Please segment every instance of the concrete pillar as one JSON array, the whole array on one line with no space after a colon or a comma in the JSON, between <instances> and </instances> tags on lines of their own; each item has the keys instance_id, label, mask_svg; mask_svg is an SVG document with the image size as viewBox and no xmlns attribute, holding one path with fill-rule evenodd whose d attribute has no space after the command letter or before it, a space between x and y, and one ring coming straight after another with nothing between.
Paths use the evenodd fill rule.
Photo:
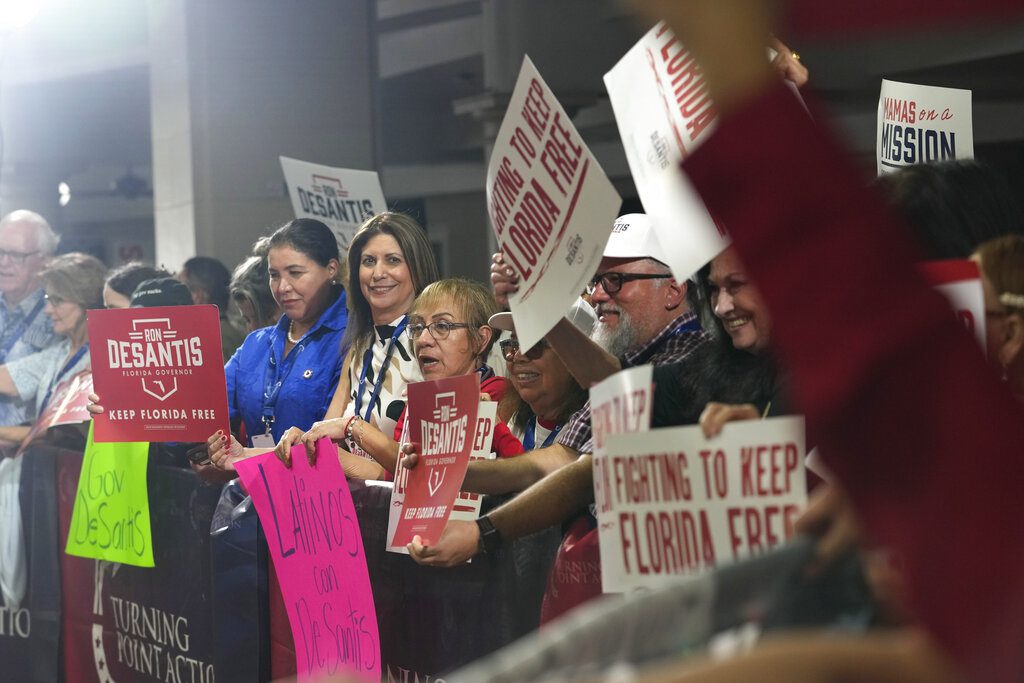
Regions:
<instances>
[{"instance_id":1,"label":"concrete pillar","mask_svg":"<svg viewBox=\"0 0 1024 683\"><path fill-rule=\"evenodd\" d=\"M278 158L282 155L343 167L374 169L373 78L375 46L369 0L291 0L285 3L244 0L149 0L151 60L150 73L156 261L176 270L186 258L197 254L217 257L231 267L245 255L254 239L292 217Z\"/></svg>"}]
</instances>

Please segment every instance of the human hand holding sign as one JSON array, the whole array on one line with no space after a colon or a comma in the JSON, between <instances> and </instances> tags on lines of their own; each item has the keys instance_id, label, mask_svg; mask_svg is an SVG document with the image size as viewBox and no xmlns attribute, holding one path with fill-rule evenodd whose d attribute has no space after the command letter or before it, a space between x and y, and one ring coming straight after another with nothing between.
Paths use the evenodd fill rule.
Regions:
<instances>
[{"instance_id":1,"label":"human hand holding sign","mask_svg":"<svg viewBox=\"0 0 1024 683\"><path fill-rule=\"evenodd\" d=\"M480 534L479 528L475 522L459 521L449 521L437 542L433 543L423 540L418 534L406 547L410 555L419 565L438 567L451 567L463 564L479 552Z\"/></svg>"},{"instance_id":2,"label":"human hand holding sign","mask_svg":"<svg viewBox=\"0 0 1024 683\"><path fill-rule=\"evenodd\" d=\"M504 310L508 310L509 306L508 297L518 291L519 277L512 268L506 264L502 253L498 252L492 255L491 273L490 277L495 298L499 306Z\"/></svg>"},{"instance_id":3,"label":"human hand holding sign","mask_svg":"<svg viewBox=\"0 0 1024 683\"><path fill-rule=\"evenodd\" d=\"M343 418L339 417L316 422L299 439L305 446L308 461L312 466L316 461L316 442L320 439L326 437L337 443L346 437L346 427L358 418Z\"/></svg>"},{"instance_id":4,"label":"human hand holding sign","mask_svg":"<svg viewBox=\"0 0 1024 683\"><path fill-rule=\"evenodd\" d=\"M721 433L722 429L727 422L757 419L762 416L757 408L751 404L727 404L710 401L700 415L699 424L705 437L709 439Z\"/></svg>"},{"instance_id":5,"label":"human hand holding sign","mask_svg":"<svg viewBox=\"0 0 1024 683\"><path fill-rule=\"evenodd\" d=\"M235 462L250 456L240 442L229 432L220 429L207 440L207 451L210 463L222 471L235 472Z\"/></svg>"}]
</instances>

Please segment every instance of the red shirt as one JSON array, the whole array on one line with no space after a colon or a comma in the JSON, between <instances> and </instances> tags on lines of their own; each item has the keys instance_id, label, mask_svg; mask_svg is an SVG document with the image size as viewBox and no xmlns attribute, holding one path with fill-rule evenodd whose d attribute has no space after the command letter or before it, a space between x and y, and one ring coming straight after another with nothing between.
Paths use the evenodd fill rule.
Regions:
<instances>
[{"instance_id":1,"label":"red shirt","mask_svg":"<svg viewBox=\"0 0 1024 683\"><path fill-rule=\"evenodd\" d=\"M823 116L815 124L781 83L720 120L717 132L683 164L711 212L729 227L740 254L773 313L773 342L791 375L795 397L829 467L838 475L872 535L901 553L917 615L964 668L969 680L1024 680L1024 548L1019 523L1024 517L1024 415L981 354L976 343L950 313L947 303L924 282L912 264L919 258L905 227L886 210L827 129Z\"/></svg>"}]
</instances>

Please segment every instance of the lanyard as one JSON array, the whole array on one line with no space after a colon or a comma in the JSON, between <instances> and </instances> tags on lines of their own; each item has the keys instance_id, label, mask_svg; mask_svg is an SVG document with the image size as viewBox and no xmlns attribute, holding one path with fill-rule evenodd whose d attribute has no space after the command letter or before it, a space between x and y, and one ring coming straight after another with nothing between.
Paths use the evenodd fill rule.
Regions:
<instances>
[{"instance_id":1,"label":"lanyard","mask_svg":"<svg viewBox=\"0 0 1024 683\"><path fill-rule=\"evenodd\" d=\"M279 362L275 359L273 343L264 376L264 383L262 421L265 427L265 433L269 434L275 418L275 408L282 385L294 367L295 363L294 359L302 349L296 348ZM287 365L282 376L279 371L283 365Z\"/></svg>"},{"instance_id":2,"label":"lanyard","mask_svg":"<svg viewBox=\"0 0 1024 683\"><path fill-rule=\"evenodd\" d=\"M39 414L41 414L45 408L51 397L52 392L55 387L69 370L74 367L90 346L86 343L76 351L74 355L68 360L59 372L51 381L49 387L39 408Z\"/></svg>"},{"instance_id":3,"label":"lanyard","mask_svg":"<svg viewBox=\"0 0 1024 683\"><path fill-rule=\"evenodd\" d=\"M27 316L21 320L10 335L5 340L2 347L0 347L0 363L6 362L7 355L45 306L45 297L41 297Z\"/></svg>"},{"instance_id":4,"label":"lanyard","mask_svg":"<svg viewBox=\"0 0 1024 683\"><path fill-rule=\"evenodd\" d=\"M375 382L365 413L362 417L364 421L369 421L374 407L376 404L398 339L408 324L408 316L404 316L391 336L386 350L385 357ZM367 376L373 360L373 345L377 342L374 340L365 356L363 365L358 384L357 392L355 397L354 414L359 416L362 406L362 397L365 390Z\"/></svg>"},{"instance_id":5,"label":"lanyard","mask_svg":"<svg viewBox=\"0 0 1024 683\"><path fill-rule=\"evenodd\" d=\"M535 434L537 422L537 417L533 416L527 423L522 441L524 452L535 449ZM541 447L545 448L551 445L564 425L558 425L548 435Z\"/></svg>"}]
</instances>

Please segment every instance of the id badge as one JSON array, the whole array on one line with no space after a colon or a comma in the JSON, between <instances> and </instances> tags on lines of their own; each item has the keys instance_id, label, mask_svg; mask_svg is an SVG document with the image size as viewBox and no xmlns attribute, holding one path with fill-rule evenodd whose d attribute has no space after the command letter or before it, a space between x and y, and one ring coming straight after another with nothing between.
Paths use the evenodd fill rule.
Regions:
<instances>
[{"instance_id":1,"label":"id badge","mask_svg":"<svg viewBox=\"0 0 1024 683\"><path fill-rule=\"evenodd\" d=\"M251 441L253 448L265 448L272 451L276 446L276 442L270 433L264 433L252 437Z\"/></svg>"}]
</instances>

